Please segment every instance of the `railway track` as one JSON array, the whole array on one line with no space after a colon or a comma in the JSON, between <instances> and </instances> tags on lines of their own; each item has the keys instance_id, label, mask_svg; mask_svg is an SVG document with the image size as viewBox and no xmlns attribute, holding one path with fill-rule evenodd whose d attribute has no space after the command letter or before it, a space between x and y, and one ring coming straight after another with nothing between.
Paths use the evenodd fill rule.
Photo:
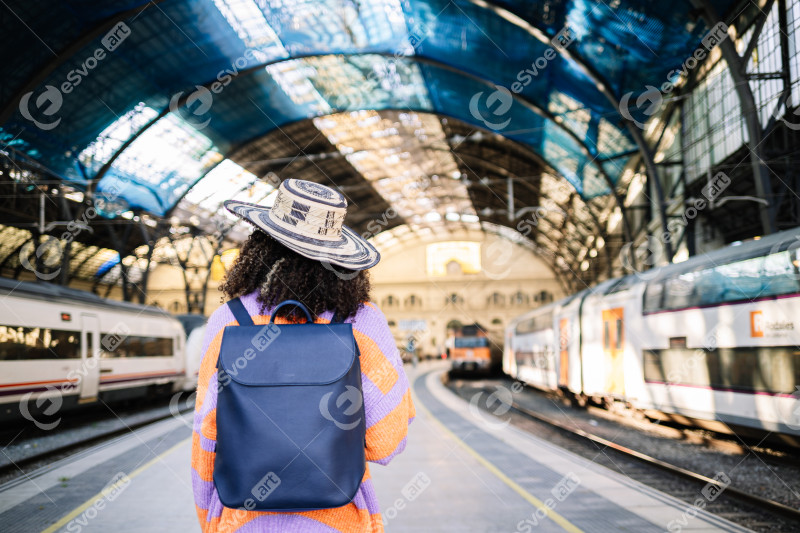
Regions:
<instances>
[{"instance_id":1,"label":"railway track","mask_svg":"<svg viewBox=\"0 0 800 533\"><path fill-rule=\"evenodd\" d=\"M71 454L85 448L117 437L158 422L174 417L174 413L170 412L152 417L138 422L127 424L123 427L99 433L83 439L56 447L39 453L22 458L0 466L0 479L6 479L16 472L20 473L18 477L26 475L29 468L34 465L39 465ZM178 414L183 414L192 410L192 407L178 408Z\"/></svg>"},{"instance_id":2,"label":"railway track","mask_svg":"<svg viewBox=\"0 0 800 533\"><path fill-rule=\"evenodd\" d=\"M584 430L561 422L545 415L536 412L513 401L510 406L512 410L526 417L547 425L578 439L613 450L626 457L670 473L679 477L703 486L710 484L720 486L719 481L640 452ZM794 508L775 501L760 497L729 485L724 488L724 494L770 513L777 513L786 518L800 522L800 510ZM486 386L479 389L486 393L491 394L494 390Z\"/></svg>"}]
</instances>

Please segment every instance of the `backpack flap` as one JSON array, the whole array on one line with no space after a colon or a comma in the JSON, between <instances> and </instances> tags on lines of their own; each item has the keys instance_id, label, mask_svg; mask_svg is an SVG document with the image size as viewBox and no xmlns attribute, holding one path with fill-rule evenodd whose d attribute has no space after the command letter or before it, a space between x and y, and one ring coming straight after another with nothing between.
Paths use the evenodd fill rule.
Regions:
<instances>
[{"instance_id":1,"label":"backpack flap","mask_svg":"<svg viewBox=\"0 0 800 533\"><path fill-rule=\"evenodd\" d=\"M358 354L351 324L342 323L330 324L270 324L260 326L229 326L225 328L218 364L220 369L232 380L243 385L258 386L301 385L320 385L329 384L341 379L352 366ZM300 349L305 356L297 356Z\"/></svg>"},{"instance_id":2,"label":"backpack flap","mask_svg":"<svg viewBox=\"0 0 800 533\"><path fill-rule=\"evenodd\" d=\"M251 510L298 511L339 507L348 504L356 494L365 471L364 437L366 429L358 348L352 333L352 324L322 324L306 323L257 326L247 325L225 327L218 363L217 439L214 474L214 480L221 502L227 507Z\"/></svg>"}]
</instances>

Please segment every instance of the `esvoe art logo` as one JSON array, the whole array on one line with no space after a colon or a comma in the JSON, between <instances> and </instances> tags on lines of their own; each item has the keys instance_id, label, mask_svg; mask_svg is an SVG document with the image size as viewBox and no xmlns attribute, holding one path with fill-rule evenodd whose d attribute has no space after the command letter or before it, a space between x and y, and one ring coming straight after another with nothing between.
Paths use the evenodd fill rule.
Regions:
<instances>
[{"instance_id":1,"label":"esvoe art logo","mask_svg":"<svg viewBox=\"0 0 800 533\"><path fill-rule=\"evenodd\" d=\"M131 33L130 26L119 20L101 40L102 46L97 48L88 56L66 74L65 80L56 86L48 84L44 86L44 90L38 93L34 99L34 90L24 94L20 100L19 107L20 114L27 120L43 131L48 131L58 127L62 118L57 116L63 105L65 95L72 93L97 67L108 56L108 52L113 52Z\"/></svg>"}]
</instances>

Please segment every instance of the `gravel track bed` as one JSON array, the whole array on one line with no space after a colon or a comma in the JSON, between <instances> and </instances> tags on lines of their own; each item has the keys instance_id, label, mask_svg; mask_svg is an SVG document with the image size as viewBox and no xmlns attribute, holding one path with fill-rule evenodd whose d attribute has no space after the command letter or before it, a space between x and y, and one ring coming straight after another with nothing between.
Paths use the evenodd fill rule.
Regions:
<instances>
[{"instance_id":1,"label":"gravel track bed","mask_svg":"<svg viewBox=\"0 0 800 533\"><path fill-rule=\"evenodd\" d=\"M783 460L768 461L749 452L733 453L708 448L704 444L675 440L679 430L603 412L597 409L585 409L573 407L526 387L522 391L513 393L513 400L522 406L553 419L694 472L713 477L720 471L731 477L733 487L797 508L800 504L800 467ZM699 485L670 473L586 441L512 410L501 416L510 419L511 423L552 443L687 502L687 508L701 496ZM800 531L800 522L762 510L732 497L728 497L724 494L706 506L707 511L759 532L787 531ZM511 390L512 380L502 379L468 380L454 379L448 384L449 388L466 400L496 386ZM674 519L682 519L679 513ZM669 530L669 524L665 524L665 530ZM497 410L496 404L490 411Z\"/></svg>"}]
</instances>

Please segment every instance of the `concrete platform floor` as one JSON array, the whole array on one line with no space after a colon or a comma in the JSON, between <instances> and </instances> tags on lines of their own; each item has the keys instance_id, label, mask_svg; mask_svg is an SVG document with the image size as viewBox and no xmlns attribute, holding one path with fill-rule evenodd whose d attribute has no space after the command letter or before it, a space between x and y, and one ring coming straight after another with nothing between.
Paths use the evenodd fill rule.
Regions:
<instances>
[{"instance_id":1,"label":"concrete platform floor","mask_svg":"<svg viewBox=\"0 0 800 533\"><path fill-rule=\"evenodd\" d=\"M387 532L541 532L620 531L641 532L673 530L699 532L747 530L699 510L523 432L471 406L444 388L439 379L444 366L439 362L406 369L413 384L418 415L410 430L407 450L387 466L371 465ZM186 415L138 431L65 460L14 484L0 487L0 528L5 532L23 531L112 532L200 531L194 509L190 479L191 415Z\"/></svg>"}]
</instances>

